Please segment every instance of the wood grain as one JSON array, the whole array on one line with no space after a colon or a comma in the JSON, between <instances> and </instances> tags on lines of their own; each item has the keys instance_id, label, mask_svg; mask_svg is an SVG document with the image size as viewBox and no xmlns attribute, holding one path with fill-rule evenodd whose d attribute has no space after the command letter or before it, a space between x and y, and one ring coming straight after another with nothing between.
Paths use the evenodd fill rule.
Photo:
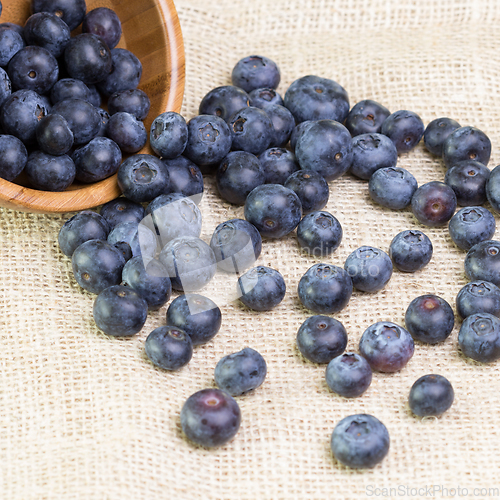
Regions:
<instances>
[{"instance_id":1,"label":"wood grain","mask_svg":"<svg viewBox=\"0 0 500 500\"><path fill-rule=\"evenodd\" d=\"M168 110L180 112L184 90L185 61L182 34L176 10L172 0L87 0L88 10L101 6L109 7L117 13L122 23L123 32L119 47L126 48L139 57L143 66L143 73L139 87L147 93L151 101L151 108L145 126L148 131L152 121L158 114ZM88 185L76 183L65 191L56 193L36 190L0 179L0 206L28 212L49 213L76 211L94 207L118 197L120 193L115 175L102 181ZM29 15L30 0L2 0L3 8L1 22L12 22L23 25ZM140 152L152 153L148 145Z\"/></svg>"}]
</instances>

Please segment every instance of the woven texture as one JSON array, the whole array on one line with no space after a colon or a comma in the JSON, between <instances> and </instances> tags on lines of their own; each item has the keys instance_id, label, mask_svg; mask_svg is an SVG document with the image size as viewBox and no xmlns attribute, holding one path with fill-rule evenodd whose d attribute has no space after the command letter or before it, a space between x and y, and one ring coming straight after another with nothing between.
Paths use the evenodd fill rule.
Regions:
<instances>
[{"instance_id":1,"label":"woven texture","mask_svg":"<svg viewBox=\"0 0 500 500\"><path fill-rule=\"evenodd\" d=\"M72 276L70 260L58 250L57 233L70 214L47 216L0 210L0 498L9 500L108 499L222 500L341 499L394 496L451 498L466 490L470 498L499 498L498 465L500 458L500 364L483 365L463 358L457 347L458 320L451 336L439 346L416 345L415 356L399 374L375 374L370 389L362 397L349 401L330 392L324 379L325 367L306 362L294 346L297 329L311 313L301 306L296 292L299 279L310 266L320 261L300 252L294 235L265 243L258 263L278 269L284 275L288 291L283 302L270 313L257 313L224 298L234 284L209 285L203 293L216 294L223 313L222 329L212 342L196 348L191 363L175 374L154 368L144 354L144 340L152 329L165 323L165 308L150 314L143 330L131 339L110 339L98 331L92 319L93 296L81 290ZM335 0L250 0L176 0L186 48L186 86L183 115L193 117L204 94L213 87L229 84L232 67L242 57L256 52L276 60L282 72L281 93L299 76L314 74L335 79L348 90L351 104L369 97L393 110L408 109L420 114L425 123L445 115L487 132L493 145L490 169L500 162L499 144L500 72L500 4L494 0L391 1ZM385 290L372 295L355 292L347 308L334 316L344 323L349 335L348 350L356 350L362 331L377 320L391 320L403 325L405 308L418 294L435 293L453 305L458 290L466 283L463 270L464 253L453 246L446 228L430 229L418 225L409 210L391 212L372 203L365 183L347 175L331 183L328 210L338 218L345 230L342 245L327 261L341 266L350 252L364 243L387 250L393 237L403 229L422 228L434 243L434 256L428 267L415 274L395 273ZM183 403L192 392L214 386L213 372L218 359L245 346L256 348L266 359L269 373L263 387L238 399L242 412L242 428L229 445L210 451L192 445L183 437L178 416ZM373 414L388 426L392 448L383 462L370 471L353 471L339 465L331 455L328 441L335 424L344 416L361 412ZM409 389L416 379L431 372L445 375L455 388L455 404L440 418L415 419L406 405ZM204 237L209 237L215 226L227 218L242 217L243 209L220 201L212 178L207 177L202 207ZM444 179L445 167L421 145L398 159L421 183Z\"/></svg>"}]
</instances>

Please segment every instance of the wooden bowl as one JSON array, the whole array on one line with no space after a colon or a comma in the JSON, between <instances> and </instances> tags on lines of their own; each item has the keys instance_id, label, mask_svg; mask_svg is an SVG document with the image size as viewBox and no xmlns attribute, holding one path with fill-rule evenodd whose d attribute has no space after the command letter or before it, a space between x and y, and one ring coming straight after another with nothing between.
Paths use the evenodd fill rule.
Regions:
<instances>
[{"instance_id":1,"label":"wooden bowl","mask_svg":"<svg viewBox=\"0 0 500 500\"><path fill-rule=\"evenodd\" d=\"M151 101L150 113L144 123L148 132L153 119L159 114L168 110L180 112L184 89L184 53L181 29L174 5L173 0L87 0L87 10L102 6L109 7L117 13L122 23L122 37L118 46L130 50L140 59L143 67L142 77L139 87L146 92ZM97 206L118 197L121 193L117 184L117 174L106 179L92 184L75 183L63 192L49 192L32 189L0 179L0 206L28 212L51 213L77 211ZM0 22L12 22L23 25L30 14L30 0L2 0L3 7ZM149 145L140 152L150 153Z\"/></svg>"}]
</instances>

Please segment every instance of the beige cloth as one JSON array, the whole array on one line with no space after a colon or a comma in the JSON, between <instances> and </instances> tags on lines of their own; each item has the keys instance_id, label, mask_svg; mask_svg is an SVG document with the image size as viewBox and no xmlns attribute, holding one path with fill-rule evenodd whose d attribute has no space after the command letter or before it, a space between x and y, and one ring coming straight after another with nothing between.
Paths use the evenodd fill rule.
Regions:
<instances>
[{"instance_id":1,"label":"beige cloth","mask_svg":"<svg viewBox=\"0 0 500 500\"><path fill-rule=\"evenodd\" d=\"M349 499L397 497L420 498L453 498L465 493L474 498L499 498L500 427L500 364L483 365L464 359L457 349L458 322L448 341L436 346L417 345L413 359L399 374L375 374L370 389L362 397L348 401L328 391L324 378L325 367L306 362L295 348L297 327L311 314L300 305L295 289L302 274L317 260L300 252L294 235L265 243L259 263L277 268L285 277L288 294L272 313L254 313L235 303L221 303L224 321L219 335L209 344L196 348L191 364L175 374L155 369L146 359L143 342L151 329L164 324L166 307L150 315L142 332L130 339L113 339L100 334L92 320L93 295L81 291L72 276L70 262L58 249L57 233L70 214L47 216L0 210L0 270L0 498L7 500L110 499L220 500ZM429 0L415 1L311 0L176 0L186 48L186 86L183 114L192 118L203 95L213 87L230 83L231 68L241 57L255 53L273 58L283 71L279 91L283 93L294 79L310 73L335 79L348 90L352 104L364 98L376 99L393 111L404 108L417 112L426 123L443 115L484 130L494 143L490 168L499 163L500 55L500 4L494 0ZM463 271L464 253L453 246L446 228L430 229L417 225L409 210L394 213L375 205L369 198L366 183L347 176L331 183L331 197L327 207L342 223L345 237L339 249L327 261L341 266L349 253L364 243L387 250L394 235L405 229L419 227L431 237L435 249L432 261L423 271L412 275L396 272L384 291L371 295L355 292L347 308L334 316L344 323L349 335L348 349L355 350L364 328L381 319L403 324L405 308L414 297L426 293L437 293L453 305L458 290L466 283ZM261 388L238 399L242 412L242 427L233 442L212 452L189 444L182 435L178 415L185 399L196 390L213 386L213 370L220 357L250 345L262 353L268 364L268 377ZM328 443L334 426L342 417L359 412L372 413L386 424L392 440L388 457L372 471L350 471L333 460ZM407 407L408 390L417 378L430 372L445 375L455 387L456 401L441 418L415 419ZM399 158L399 165L409 169L420 183L443 179L446 168L421 145ZM221 220L242 216L243 211L218 199L213 180L208 177L202 207L206 237ZM215 293L213 284L205 293Z\"/></svg>"}]
</instances>

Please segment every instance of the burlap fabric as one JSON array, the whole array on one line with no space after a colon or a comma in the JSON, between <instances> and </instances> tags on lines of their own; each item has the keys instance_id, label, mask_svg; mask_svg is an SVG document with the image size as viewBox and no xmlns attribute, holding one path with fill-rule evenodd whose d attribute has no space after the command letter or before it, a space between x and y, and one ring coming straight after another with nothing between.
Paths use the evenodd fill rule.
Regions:
<instances>
[{"instance_id":1,"label":"burlap fabric","mask_svg":"<svg viewBox=\"0 0 500 500\"><path fill-rule=\"evenodd\" d=\"M78 499L254 500L267 499L358 499L367 497L450 498L499 498L500 426L499 364L483 365L465 359L457 349L458 322L448 341L433 347L418 344L413 359L399 374L376 374L366 395L350 401L330 393L324 379L325 367L306 362L295 348L297 327L311 314L299 304L296 289L301 275L318 260L300 252L294 235L265 243L259 263L277 268L285 277L288 295L272 313L256 313L223 298L225 292L209 285L205 294L217 294L223 314L223 326L215 340L196 349L191 363L177 374L155 369L145 358L144 341L151 329L164 324L166 307L150 315L142 332L131 339L110 339L98 331L92 319L93 296L81 291L72 276L69 259L58 250L57 233L70 214L47 216L1 210L0 323L0 498L7 500ZM196 114L201 97L211 88L230 83L230 71L238 59L252 53L267 55L278 63L282 72L281 93L296 78L310 73L335 79L348 90L352 104L364 98L376 99L393 111L404 108L417 112L426 123L443 115L484 130L494 143L490 168L499 163L500 53L500 4L494 0L391 1L333 0L176 1L185 40L187 68L183 113L189 118ZM465 283L462 252L452 244L446 228L430 229L418 226L410 211L392 212L375 205L368 197L367 184L348 175L330 184L331 196L327 207L342 223L345 237L339 249L327 261L341 266L348 254L363 243L387 250L391 239L401 230L418 227L430 235L435 249L431 264L416 274L395 273L385 290L372 295L355 292L347 308L334 316L343 322L349 334L348 349L355 350L363 330L375 321L390 320L403 324L406 306L418 295L435 292L453 305L457 292ZM185 399L196 390L213 386L213 370L220 357L248 346L261 352L269 365L266 383L254 393L237 398L242 410L242 427L234 440L224 447L210 451L189 444L181 433L179 413ZM339 465L332 457L329 446L330 433L341 418L360 411L373 414L385 423L391 435L390 455L372 471L353 471ZM430 373L444 374L455 387L456 401L441 418L415 419L407 407L408 390L419 376ZM443 179L446 168L421 145L399 158L399 165L410 170L420 183ZM207 178L202 208L205 238L224 219L242 216L243 210L219 200L212 178Z\"/></svg>"}]
</instances>

